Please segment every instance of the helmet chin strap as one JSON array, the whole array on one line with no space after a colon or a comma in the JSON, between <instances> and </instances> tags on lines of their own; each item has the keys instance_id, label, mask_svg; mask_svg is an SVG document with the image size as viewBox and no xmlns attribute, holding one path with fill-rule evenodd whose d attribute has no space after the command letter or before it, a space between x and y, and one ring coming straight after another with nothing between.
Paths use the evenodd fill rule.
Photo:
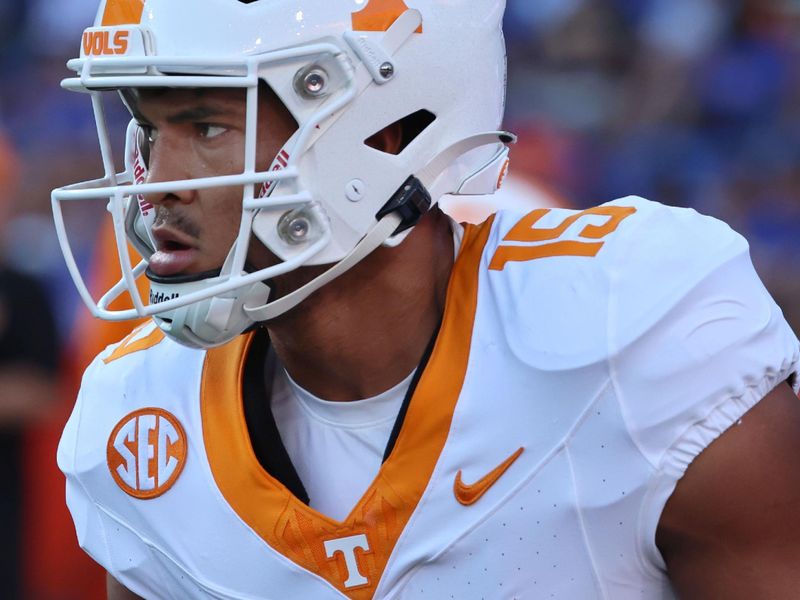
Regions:
<instances>
[{"instance_id":1,"label":"helmet chin strap","mask_svg":"<svg viewBox=\"0 0 800 600\"><path fill-rule=\"evenodd\" d=\"M403 206L379 218L377 222L348 255L322 274L296 290L278 299L261 306L249 307L246 304L243 308L248 317L257 322L270 321L295 307L324 285L335 279L350 269L401 230L414 224L425 211L418 213L413 223L408 223L407 215L403 215ZM461 156L477 148L491 144L512 144L516 139L514 135L507 132L488 132L464 138L443 150L418 173L416 179L426 192L431 188L442 173Z\"/></svg>"},{"instance_id":2,"label":"helmet chin strap","mask_svg":"<svg viewBox=\"0 0 800 600\"><path fill-rule=\"evenodd\" d=\"M256 322L263 322L271 320L279 316L298 305L315 291L347 271L379 247L395 232L402 222L402 218L396 213L391 213L379 221L345 258L316 278L294 291L276 300L261 306L253 307L243 306L245 313Z\"/></svg>"}]
</instances>

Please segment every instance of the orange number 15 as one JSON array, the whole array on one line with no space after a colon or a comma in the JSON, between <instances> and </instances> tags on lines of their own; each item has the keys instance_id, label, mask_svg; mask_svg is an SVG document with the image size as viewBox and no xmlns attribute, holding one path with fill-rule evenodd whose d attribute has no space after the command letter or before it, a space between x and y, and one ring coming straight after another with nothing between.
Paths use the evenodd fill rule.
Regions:
<instances>
[{"instance_id":1,"label":"orange number 15","mask_svg":"<svg viewBox=\"0 0 800 600\"><path fill-rule=\"evenodd\" d=\"M585 257L595 257L606 243L602 241L559 240L576 222L585 217L595 215L607 217L607 221L601 225L586 225L577 236L589 240L601 240L616 231L622 222L636 212L636 208L617 206L603 206L590 209L571 215L554 228L536 228L535 225L545 216L550 213L551 209L541 209L533 211L519 222L503 239L507 242L520 242L536 245L516 246L498 246L490 265L491 270L503 270L509 262L521 262L560 256Z\"/></svg>"}]
</instances>

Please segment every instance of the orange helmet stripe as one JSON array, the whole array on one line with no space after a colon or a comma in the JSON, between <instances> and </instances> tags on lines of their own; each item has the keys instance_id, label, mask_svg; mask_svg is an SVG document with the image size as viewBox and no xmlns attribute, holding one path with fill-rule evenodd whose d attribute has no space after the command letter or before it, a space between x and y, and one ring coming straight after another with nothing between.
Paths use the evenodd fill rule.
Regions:
<instances>
[{"instance_id":1,"label":"orange helmet stripe","mask_svg":"<svg viewBox=\"0 0 800 600\"><path fill-rule=\"evenodd\" d=\"M113 26L139 24L141 21L144 5L144 0L107 0L106 5L101 24L103 26Z\"/></svg>"},{"instance_id":2,"label":"orange helmet stripe","mask_svg":"<svg viewBox=\"0 0 800 600\"><path fill-rule=\"evenodd\" d=\"M354 31L387 31L396 20L409 8L403 0L368 0L367 4L361 11L352 13L352 27ZM422 27L420 26L416 33L422 33Z\"/></svg>"}]
</instances>

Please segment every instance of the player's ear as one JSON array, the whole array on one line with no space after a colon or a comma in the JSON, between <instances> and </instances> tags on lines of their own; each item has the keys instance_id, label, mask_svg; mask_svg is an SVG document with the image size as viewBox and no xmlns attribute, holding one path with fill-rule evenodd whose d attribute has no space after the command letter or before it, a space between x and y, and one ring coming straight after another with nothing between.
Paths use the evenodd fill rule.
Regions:
<instances>
[{"instance_id":1,"label":"player's ear","mask_svg":"<svg viewBox=\"0 0 800 600\"><path fill-rule=\"evenodd\" d=\"M290 111L280 98L268 84L263 79L259 81L258 98L259 96L259 115L264 117L268 127L292 134L299 128L299 124ZM284 141L289 140L289 135Z\"/></svg>"},{"instance_id":2,"label":"player's ear","mask_svg":"<svg viewBox=\"0 0 800 600\"><path fill-rule=\"evenodd\" d=\"M402 152L413 142L436 120L436 116L430 111L423 109L410 114L386 127L369 137L365 142L367 146L388 154L398 155Z\"/></svg>"},{"instance_id":3,"label":"player's ear","mask_svg":"<svg viewBox=\"0 0 800 600\"><path fill-rule=\"evenodd\" d=\"M398 121L386 127L366 140L365 144L377 150L391 154L397 155L403 150L403 129L402 122Z\"/></svg>"}]
</instances>

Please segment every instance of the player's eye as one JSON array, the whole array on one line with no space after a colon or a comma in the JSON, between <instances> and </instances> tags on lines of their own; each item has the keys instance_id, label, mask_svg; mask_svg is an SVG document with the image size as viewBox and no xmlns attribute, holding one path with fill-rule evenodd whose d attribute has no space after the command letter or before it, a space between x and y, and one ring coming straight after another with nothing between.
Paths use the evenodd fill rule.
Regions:
<instances>
[{"instance_id":1,"label":"player's eye","mask_svg":"<svg viewBox=\"0 0 800 600\"><path fill-rule=\"evenodd\" d=\"M206 123L199 123L196 125L201 136L208 139L212 139L217 137L221 135L227 131L227 128L222 126Z\"/></svg>"},{"instance_id":2,"label":"player's eye","mask_svg":"<svg viewBox=\"0 0 800 600\"><path fill-rule=\"evenodd\" d=\"M158 138L158 130L154 127L150 125L144 124L140 124L140 128L143 134L143 144L152 146L156 142Z\"/></svg>"}]
</instances>

